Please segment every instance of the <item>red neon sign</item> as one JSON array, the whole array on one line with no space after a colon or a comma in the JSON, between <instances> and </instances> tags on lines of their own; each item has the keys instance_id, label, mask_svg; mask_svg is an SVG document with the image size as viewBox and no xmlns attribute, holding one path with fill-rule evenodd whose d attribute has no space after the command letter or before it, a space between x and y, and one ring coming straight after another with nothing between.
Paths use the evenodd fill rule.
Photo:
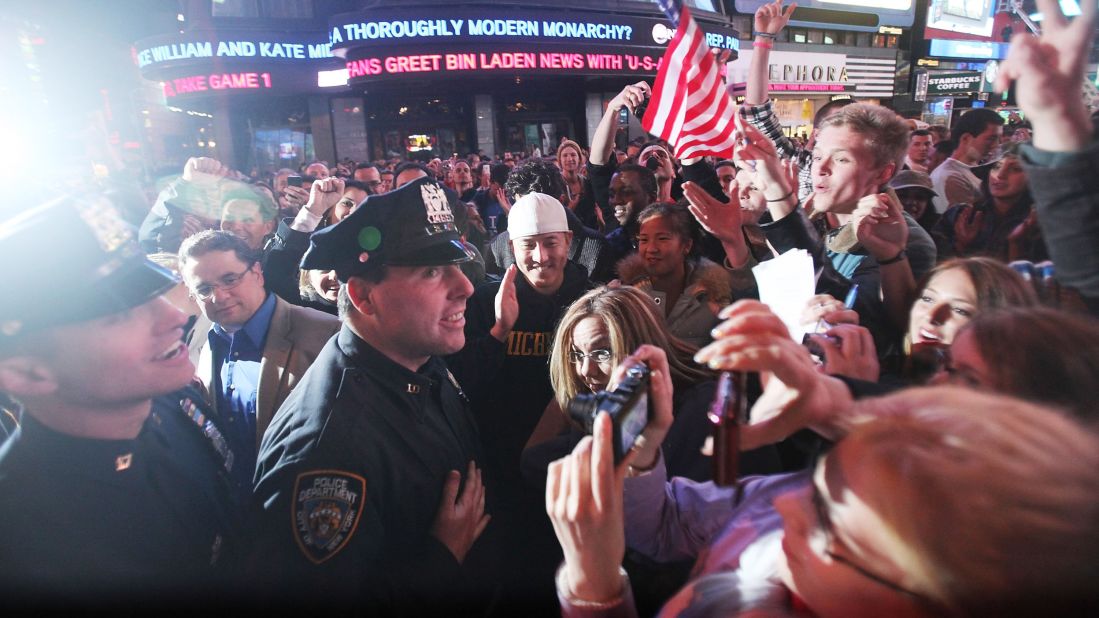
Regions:
<instances>
[{"instance_id":1,"label":"red neon sign","mask_svg":"<svg viewBox=\"0 0 1099 618\"><path fill-rule=\"evenodd\" d=\"M172 97L184 94L200 93L210 91L268 89L272 88L272 82L270 73L245 72L241 73L220 73L191 76L173 79L162 83L165 96Z\"/></svg>"}]
</instances>

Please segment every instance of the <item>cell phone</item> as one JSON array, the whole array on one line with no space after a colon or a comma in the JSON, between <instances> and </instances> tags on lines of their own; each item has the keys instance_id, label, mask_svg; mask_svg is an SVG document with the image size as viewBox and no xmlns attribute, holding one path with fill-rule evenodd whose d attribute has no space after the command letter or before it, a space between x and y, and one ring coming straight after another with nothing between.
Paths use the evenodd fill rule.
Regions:
<instances>
[{"instance_id":1,"label":"cell phone","mask_svg":"<svg viewBox=\"0 0 1099 618\"><path fill-rule=\"evenodd\" d=\"M482 174L484 175L488 175L490 174L491 164L484 164L482 167Z\"/></svg>"},{"instance_id":2,"label":"cell phone","mask_svg":"<svg viewBox=\"0 0 1099 618\"><path fill-rule=\"evenodd\" d=\"M627 107L623 107L619 110L618 117L618 124L621 126L625 126L629 124L629 111Z\"/></svg>"},{"instance_id":3,"label":"cell phone","mask_svg":"<svg viewBox=\"0 0 1099 618\"><path fill-rule=\"evenodd\" d=\"M639 120L642 120L645 113L650 100L650 96L646 95L644 99L634 108L633 113Z\"/></svg>"},{"instance_id":4,"label":"cell phone","mask_svg":"<svg viewBox=\"0 0 1099 618\"><path fill-rule=\"evenodd\" d=\"M302 176L295 175L291 175L286 178L287 186L301 187L303 178Z\"/></svg>"},{"instance_id":5,"label":"cell phone","mask_svg":"<svg viewBox=\"0 0 1099 618\"><path fill-rule=\"evenodd\" d=\"M735 485L739 470L739 427L748 422L747 401L747 374L742 372L722 372L719 377L716 393L708 415L710 421L714 424L713 443L713 479L716 485L723 486Z\"/></svg>"}]
</instances>

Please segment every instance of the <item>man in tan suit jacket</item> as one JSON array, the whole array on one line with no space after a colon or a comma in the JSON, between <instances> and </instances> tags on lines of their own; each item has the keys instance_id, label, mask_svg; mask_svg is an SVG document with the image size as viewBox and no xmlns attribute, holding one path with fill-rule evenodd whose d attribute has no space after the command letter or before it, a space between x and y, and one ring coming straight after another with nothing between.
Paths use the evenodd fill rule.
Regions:
<instances>
[{"instance_id":1,"label":"man in tan suit jacket","mask_svg":"<svg viewBox=\"0 0 1099 618\"><path fill-rule=\"evenodd\" d=\"M187 239L180 248L180 268L187 287L198 302L203 313L213 324L200 353L196 375L207 390L213 408L230 429L227 433L245 459L232 467L238 482L250 484L259 442L275 413L327 342L339 329L339 319L326 313L290 304L265 290L262 270L256 255L241 239L223 231L206 231Z\"/></svg>"}]
</instances>

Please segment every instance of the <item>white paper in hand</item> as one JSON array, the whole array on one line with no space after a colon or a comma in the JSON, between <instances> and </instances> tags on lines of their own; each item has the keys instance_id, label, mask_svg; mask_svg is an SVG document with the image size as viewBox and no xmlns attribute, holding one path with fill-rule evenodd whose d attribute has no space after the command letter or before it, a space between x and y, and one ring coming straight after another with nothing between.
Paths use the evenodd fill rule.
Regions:
<instances>
[{"instance_id":1,"label":"white paper in hand","mask_svg":"<svg viewBox=\"0 0 1099 618\"><path fill-rule=\"evenodd\" d=\"M784 322L794 340L800 344L805 333L810 331L812 325L804 325L800 323L801 316L810 298L815 295L816 277L812 257L804 249L792 249L776 258L760 263L752 269L758 287L760 300L769 306L774 313Z\"/></svg>"}]
</instances>

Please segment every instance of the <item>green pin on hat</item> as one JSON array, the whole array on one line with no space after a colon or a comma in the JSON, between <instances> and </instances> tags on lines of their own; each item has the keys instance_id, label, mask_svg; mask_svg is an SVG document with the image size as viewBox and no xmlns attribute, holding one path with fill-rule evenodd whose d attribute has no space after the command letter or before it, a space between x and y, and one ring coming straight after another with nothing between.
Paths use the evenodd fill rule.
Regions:
<instances>
[{"instance_id":1,"label":"green pin on hat","mask_svg":"<svg viewBox=\"0 0 1099 618\"><path fill-rule=\"evenodd\" d=\"M366 226L359 231L358 238L359 246L366 251L372 251L380 247L382 234L378 228L373 226Z\"/></svg>"}]
</instances>

